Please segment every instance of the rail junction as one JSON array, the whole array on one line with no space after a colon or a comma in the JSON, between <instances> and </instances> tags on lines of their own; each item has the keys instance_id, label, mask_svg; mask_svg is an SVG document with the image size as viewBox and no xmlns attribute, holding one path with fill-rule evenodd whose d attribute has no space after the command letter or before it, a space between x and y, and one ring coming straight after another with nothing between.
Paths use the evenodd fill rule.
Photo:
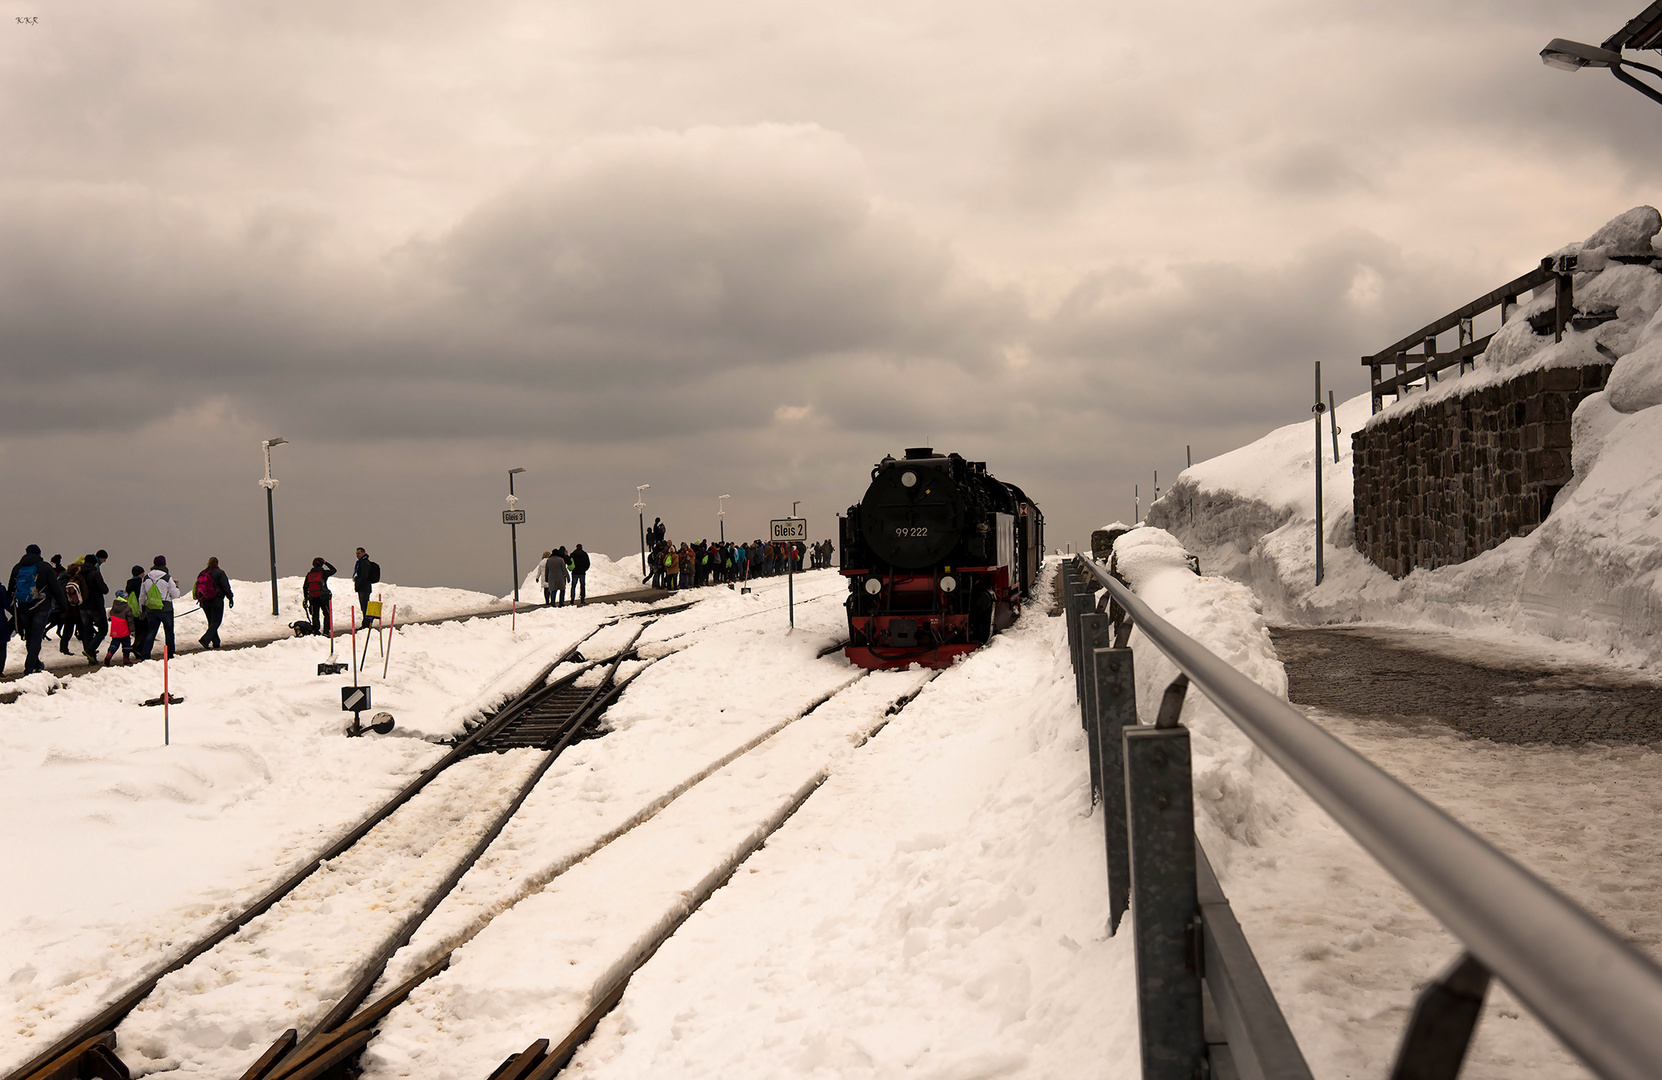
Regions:
<instances>
[{"instance_id":1,"label":"rail junction","mask_svg":"<svg viewBox=\"0 0 1662 1080\"><path fill-rule=\"evenodd\" d=\"M274 999L308 1003L303 1016L242 1017L248 1027L269 1029L271 1038L248 1049L244 1080L303 1080L354 1075L355 1062L391 1011L449 966L451 954L490 924L488 916L449 938L413 974L387 986L388 963L407 946L497 839L563 752L581 739L603 736L605 713L641 674L729 620L707 621L644 644L641 636L663 619L692 609L691 601L629 613L607 621L547 661L524 691L461 736L443 756L299 871L11 1074L10 1080L126 1079L134 1072L169 1068L168 1036L211 1012L217 970L258 968L260 979L288 981ZM800 784L752 837L713 868L679 916L636 954L614 964L616 976L571 1030L537 1040L498 1069L497 1078L552 1077L618 1000L632 973L824 780L823 772ZM394 879L408 871L396 857L414 847L450 850L443 873L416 894L396 896L375 926L354 926L353 945L332 950L328 969L317 968L312 955L286 973L272 970L285 938L305 943L341 933L329 923L328 879L386 877L369 885L392 892ZM666 808L819 709L849 696L870 674L847 667L839 643L817 651L820 661L848 671L835 688L709 763L568 862L521 885L516 901L580 863L597 861L609 846L653 821ZM879 676L878 705L858 727L857 744L875 735L938 674ZM135 1046L146 1060L138 1070L116 1051L129 1054Z\"/></svg>"}]
</instances>

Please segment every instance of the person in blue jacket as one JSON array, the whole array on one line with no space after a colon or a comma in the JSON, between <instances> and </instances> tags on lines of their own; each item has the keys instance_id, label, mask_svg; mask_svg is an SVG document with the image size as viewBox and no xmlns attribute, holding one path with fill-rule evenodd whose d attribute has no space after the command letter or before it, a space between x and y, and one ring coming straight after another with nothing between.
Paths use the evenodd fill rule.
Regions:
<instances>
[{"instance_id":1,"label":"person in blue jacket","mask_svg":"<svg viewBox=\"0 0 1662 1080\"><path fill-rule=\"evenodd\" d=\"M62 585L52 565L42 558L39 545L29 544L24 557L13 567L7 582L7 590L17 606L17 629L22 632L26 643L25 675L45 671L45 665L40 659L41 645L46 635L53 610L66 608L66 601Z\"/></svg>"}]
</instances>

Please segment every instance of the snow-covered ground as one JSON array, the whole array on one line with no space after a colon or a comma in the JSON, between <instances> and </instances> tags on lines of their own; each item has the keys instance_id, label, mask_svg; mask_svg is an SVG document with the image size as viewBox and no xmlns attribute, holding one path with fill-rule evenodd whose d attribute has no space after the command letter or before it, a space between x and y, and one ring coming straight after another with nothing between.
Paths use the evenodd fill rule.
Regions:
<instances>
[{"instance_id":1,"label":"snow-covered ground","mask_svg":"<svg viewBox=\"0 0 1662 1080\"><path fill-rule=\"evenodd\" d=\"M923 672L862 673L819 649L841 637L843 582L833 571L799 576L797 630L786 627L783 580L699 592L696 607L659 618L640 638L647 665L607 716L613 731L563 754L501 837L387 971L385 985L453 949L450 967L389 1016L364 1059L371 1075L480 1077L540 1036L557 1040L630 962L697 906L636 977L572 1067L579 1076L1051 1077L1083 1069L1125 1079L1138 1074L1130 935L1108 938L1100 815L1094 812L1062 621L1031 607L1008 633L930 681ZM519 690L565 647L630 606L532 611L519 617L411 627L400 633L385 680L372 667L366 681L400 723L392 736L343 739L336 680L315 678L315 641L180 658L172 745L163 748L148 669L105 671L0 708L0 795L6 864L31 868L0 883L0 1068L10 1068L301 865L443 751L435 742ZM1197 693L1183 717L1194 733L1200 832L1318 1076L1376 1075L1389 1058L1415 987L1457 951L1454 944ZM235 1077L280 1029L321 1015L360 933L408 901L405 880L436 876L477 807L467 794L523 774L525 753L477 760L417 819L380 861L343 857L305 891L166 983L121 1029L119 1051L137 1073ZM1613 834L1566 844L1575 815L1543 813L1520 829L1517 804L1656 798L1657 757L1638 751L1540 752L1521 773L1515 755L1479 748L1429 782L1414 740L1351 729L1323 720L1467 809L1461 815L1625 931L1655 942L1654 880L1609 870L1608 851L1636 842ZM1149 528L1123 540L1122 565L1141 593L1179 625L1276 693L1286 685L1252 593L1237 582L1189 574L1172 538ZM1535 1022L1497 993L1465 1076L1558 1077L1577 1072ZM1171 670L1136 637L1139 708L1149 720ZM889 720L887 705L921 686L917 699ZM1619 765L1620 783L1593 783Z\"/></svg>"},{"instance_id":2,"label":"snow-covered ground","mask_svg":"<svg viewBox=\"0 0 1662 1080\"><path fill-rule=\"evenodd\" d=\"M1654 209L1641 207L1618 217L1587 240L1562 249L1582 259L1574 287L1578 304L1611 307L1619 317L1585 332L1567 330L1562 344L1528 332L1527 317L1551 303L1550 291L1520 305L1471 373L1406 395L1380 416L1410 410L1538 366L1616 361L1607 389L1585 399L1573 418L1573 477L1540 527L1462 564L1414 572L1398 582L1360 556L1353 544L1351 452L1349 434L1371 421L1367 394L1339 404L1340 457L1333 462L1325 418L1321 430L1325 581L1315 586L1314 422L1293 423L1235 451L1193 465L1149 511L1147 522L1170 531L1201 557L1205 570L1250 582L1275 621L1293 623L1369 622L1454 629L1504 640L1533 636L1578 659L1602 659L1634 670L1662 661L1662 412L1662 275L1650 266L1610 262L1611 254L1651 253L1662 219Z\"/></svg>"}]
</instances>

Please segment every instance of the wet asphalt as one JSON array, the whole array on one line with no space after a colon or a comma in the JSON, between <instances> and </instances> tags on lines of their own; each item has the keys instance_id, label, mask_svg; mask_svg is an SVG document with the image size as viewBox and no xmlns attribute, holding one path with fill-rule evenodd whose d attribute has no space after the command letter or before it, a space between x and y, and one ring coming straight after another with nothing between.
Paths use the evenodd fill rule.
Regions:
<instances>
[{"instance_id":1,"label":"wet asphalt","mask_svg":"<svg viewBox=\"0 0 1662 1080\"><path fill-rule=\"evenodd\" d=\"M1644 744L1662 742L1662 687L1638 674L1526 656L1443 634L1372 628L1274 628L1270 633L1286 669L1292 703L1405 728L1444 727L1468 736L1512 744Z\"/></svg>"}]
</instances>

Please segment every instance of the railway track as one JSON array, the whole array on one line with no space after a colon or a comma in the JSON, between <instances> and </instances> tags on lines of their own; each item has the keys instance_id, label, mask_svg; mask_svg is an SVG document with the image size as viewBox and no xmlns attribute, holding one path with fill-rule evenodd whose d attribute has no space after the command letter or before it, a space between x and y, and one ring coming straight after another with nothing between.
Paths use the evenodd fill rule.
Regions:
<instances>
[{"instance_id":1,"label":"railway track","mask_svg":"<svg viewBox=\"0 0 1662 1080\"><path fill-rule=\"evenodd\" d=\"M384 940L331 1009L302 1035L303 1023L278 1038L245 1074L248 1080L320 1076L360 1051L377 1021L415 987L445 967L449 953L366 1008L360 1008L384 972L388 960L414 933L491 843L563 749L593 726L605 709L644 668L686 646L661 649L667 642L710 628L701 626L653 643L659 650L622 680L615 677L621 664L634 657L642 634L658 618L694 607L688 603L620 616L596 628L547 665L525 691L464 737L442 758L320 856L219 929L11 1075L10 1080L50 1080L74 1076L128 1076L127 1069L114 1052L116 1027L132 1016L165 980L206 956L300 890L321 869L334 869L342 858L463 760L482 755L513 757L515 751L540 755L530 770L505 768L512 793L418 909L405 917L395 933ZM623 647L602 660L583 661L578 649L604 628L641 616L647 618ZM549 683L553 671L574 661L580 665Z\"/></svg>"},{"instance_id":2,"label":"railway track","mask_svg":"<svg viewBox=\"0 0 1662 1080\"><path fill-rule=\"evenodd\" d=\"M113 1038L105 1039L166 979L221 946L292 895L320 870L333 864L462 761L493 747L493 740L517 741L520 726L539 730L552 758L623 689L604 677L600 688L584 689L576 708L563 709L566 725L547 738L548 709L539 706L555 695L570 703L569 686L596 664L587 664L550 686L544 684L554 671L577 655L579 648L604 629L634 618L653 619L691 607L691 603L625 615L601 624L544 666L525 691L496 711L489 720L461 738L451 750L323 852L211 934L188 949L14 1072L8 1080L47 1080L78 1075L77 1060L113 1059ZM625 649L608 659L613 669L627 656L641 633L637 631ZM494 836L506 819L506 815L488 831Z\"/></svg>"}]
</instances>

